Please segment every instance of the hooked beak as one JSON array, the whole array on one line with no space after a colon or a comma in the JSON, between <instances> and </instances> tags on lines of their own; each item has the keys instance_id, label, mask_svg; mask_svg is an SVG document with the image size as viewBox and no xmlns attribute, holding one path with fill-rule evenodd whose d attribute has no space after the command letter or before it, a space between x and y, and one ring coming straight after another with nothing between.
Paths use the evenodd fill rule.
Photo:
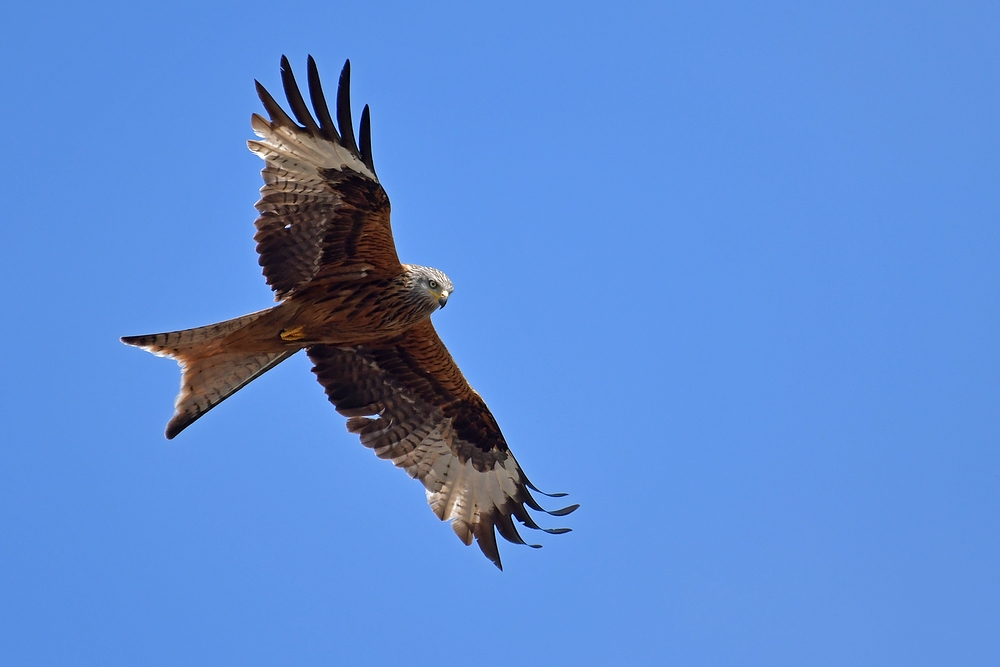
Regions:
<instances>
[{"instance_id":1,"label":"hooked beak","mask_svg":"<svg viewBox=\"0 0 1000 667\"><path fill-rule=\"evenodd\" d=\"M440 296L438 297L438 301L440 308L444 308L448 300L449 292L445 290L441 292Z\"/></svg>"}]
</instances>

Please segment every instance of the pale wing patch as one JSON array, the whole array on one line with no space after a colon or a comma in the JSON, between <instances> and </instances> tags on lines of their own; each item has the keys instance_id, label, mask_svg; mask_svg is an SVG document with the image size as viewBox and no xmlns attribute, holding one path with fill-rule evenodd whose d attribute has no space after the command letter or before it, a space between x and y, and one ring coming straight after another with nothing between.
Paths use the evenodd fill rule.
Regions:
<instances>
[{"instance_id":1,"label":"pale wing patch","mask_svg":"<svg viewBox=\"0 0 1000 667\"><path fill-rule=\"evenodd\" d=\"M401 418L352 416L348 421L348 430L361 436L361 444L373 449L379 458L388 459L424 485L429 505L439 519L450 522L454 531L467 546L471 544L478 526L490 523L497 512L510 514L512 504L522 505L521 491L526 481L517 463L507 454L498 451L492 466L485 470L476 470L471 459L464 461L454 453L472 445L456 439L451 429L451 420L443 417L439 410L430 409L430 415L418 410L407 416L397 409L392 412ZM340 412L354 414L361 412L376 414L387 408L376 404Z\"/></svg>"},{"instance_id":2,"label":"pale wing patch","mask_svg":"<svg viewBox=\"0 0 1000 667\"><path fill-rule=\"evenodd\" d=\"M270 164L277 164L306 178L313 178L321 184L318 169L331 169L339 171L349 169L377 182L377 177L361 160L345 147L321 137L314 137L304 130L290 128L278 125L254 113L251 122L252 128L257 136L262 137L260 141L248 140L248 148Z\"/></svg>"}]
</instances>

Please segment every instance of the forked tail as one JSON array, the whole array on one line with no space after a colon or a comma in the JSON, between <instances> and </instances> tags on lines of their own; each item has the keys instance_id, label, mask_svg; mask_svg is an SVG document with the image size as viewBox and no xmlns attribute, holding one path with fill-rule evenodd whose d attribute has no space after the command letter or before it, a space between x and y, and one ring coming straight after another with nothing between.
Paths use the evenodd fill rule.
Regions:
<instances>
[{"instance_id":1,"label":"forked tail","mask_svg":"<svg viewBox=\"0 0 1000 667\"><path fill-rule=\"evenodd\" d=\"M207 412L250 382L296 353L297 348L279 352L244 353L226 352L221 343L224 338L261 317L266 311L255 313L219 323L192 329L150 335L121 337L123 343L139 347L155 354L175 359L181 367L182 374L180 391L175 401L175 413L166 428L165 437L170 440Z\"/></svg>"}]
</instances>

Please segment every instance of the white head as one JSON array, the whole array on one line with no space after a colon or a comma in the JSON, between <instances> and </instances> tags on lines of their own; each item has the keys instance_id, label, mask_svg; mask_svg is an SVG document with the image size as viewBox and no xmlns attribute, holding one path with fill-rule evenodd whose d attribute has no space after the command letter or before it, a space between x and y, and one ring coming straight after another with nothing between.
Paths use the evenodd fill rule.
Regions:
<instances>
[{"instance_id":1,"label":"white head","mask_svg":"<svg viewBox=\"0 0 1000 667\"><path fill-rule=\"evenodd\" d=\"M410 284L414 298L425 300L428 308L432 311L445 306L454 289L452 281L441 271L434 268L415 265L407 265L410 280Z\"/></svg>"}]
</instances>

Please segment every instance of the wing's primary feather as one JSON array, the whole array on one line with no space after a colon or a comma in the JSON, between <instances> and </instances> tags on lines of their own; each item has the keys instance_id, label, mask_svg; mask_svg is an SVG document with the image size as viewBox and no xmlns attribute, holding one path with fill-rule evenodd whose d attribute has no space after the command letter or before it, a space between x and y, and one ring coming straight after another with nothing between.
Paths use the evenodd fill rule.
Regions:
<instances>
[{"instance_id":1,"label":"wing's primary feather","mask_svg":"<svg viewBox=\"0 0 1000 667\"><path fill-rule=\"evenodd\" d=\"M502 570L494 529L510 542L526 544L519 534L511 517L531 528L540 529L524 507L544 511L528 490L533 487L512 455L497 424L482 398L470 387L428 320L417 326L395 342L382 346L337 347L318 345L307 349L316 375L338 412L348 417L347 430L360 435L361 443L423 483L431 508L440 519L450 521L455 532L466 545L475 538L484 554ZM575 505L550 513L559 517L577 509ZM563 533L569 529L541 529L551 533Z\"/></svg>"},{"instance_id":2,"label":"wing's primary feather","mask_svg":"<svg viewBox=\"0 0 1000 667\"><path fill-rule=\"evenodd\" d=\"M374 172L371 143L370 109L367 103L362 112L360 123L360 156L365 165Z\"/></svg>"},{"instance_id":3,"label":"wing's primary feather","mask_svg":"<svg viewBox=\"0 0 1000 667\"><path fill-rule=\"evenodd\" d=\"M314 63L310 57L308 71L310 94L318 123L309 111L285 56L281 61L282 84L296 123L258 82L257 90L270 121L254 114L251 125L260 139L247 142L250 149L267 162L264 169L255 238L263 272L278 301L316 282L334 283L372 276L391 277L402 272L391 231L389 201L376 176L371 153L369 114L364 114L362 133L363 155L355 143L350 113L349 62L345 66L337 96L340 133L335 130Z\"/></svg>"},{"instance_id":4,"label":"wing's primary feather","mask_svg":"<svg viewBox=\"0 0 1000 667\"><path fill-rule=\"evenodd\" d=\"M283 86L290 108L298 121L312 136L320 135L320 129L313 118L306 105L296 82L288 59L284 54L281 58L280 69Z\"/></svg>"},{"instance_id":5,"label":"wing's primary feather","mask_svg":"<svg viewBox=\"0 0 1000 667\"><path fill-rule=\"evenodd\" d=\"M351 110L350 91L350 61L347 60L342 70L338 84L337 101L337 119L343 144L355 153L359 151L355 140Z\"/></svg>"},{"instance_id":6,"label":"wing's primary feather","mask_svg":"<svg viewBox=\"0 0 1000 667\"><path fill-rule=\"evenodd\" d=\"M323 91L315 60L310 54L307 62L309 90L312 103L317 115L323 135L329 140L336 143L340 143L340 136L331 117Z\"/></svg>"}]
</instances>

